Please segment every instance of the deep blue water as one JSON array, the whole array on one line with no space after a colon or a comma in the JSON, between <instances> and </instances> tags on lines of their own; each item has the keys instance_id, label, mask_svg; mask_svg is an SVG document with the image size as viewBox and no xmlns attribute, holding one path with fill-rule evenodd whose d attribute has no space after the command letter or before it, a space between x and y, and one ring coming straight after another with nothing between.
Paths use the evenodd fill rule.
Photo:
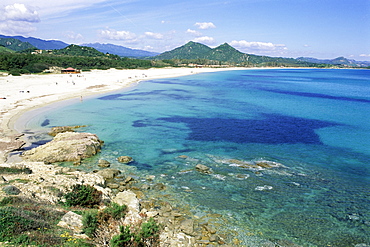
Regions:
<instances>
[{"instance_id":1,"label":"deep blue water","mask_svg":"<svg viewBox=\"0 0 370 247\"><path fill-rule=\"evenodd\" d=\"M146 81L132 88L94 97L48 111L39 112L27 124L27 128L36 131L45 131L52 126L71 125L89 125L80 131L94 132L106 143L100 155L82 165L87 170L96 169L96 160L102 158L109 160L115 167L144 175L156 175L156 180L167 184L169 192L179 205L188 205L192 212L202 218L207 213L223 214L222 229L226 232L232 232L246 246L263 246L261 239L289 241L306 246L351 246L362 243L370 244L370 70L277 69L243 70L201 74L177 78ZM205 175L194 171L195 165L200 163L213 168L213 175ZM133 156L136 162L124 167L115 160L120 155ZM260 161L275 162L283 166L263 169L250 166Z\"/></svg>"}]
</instances>

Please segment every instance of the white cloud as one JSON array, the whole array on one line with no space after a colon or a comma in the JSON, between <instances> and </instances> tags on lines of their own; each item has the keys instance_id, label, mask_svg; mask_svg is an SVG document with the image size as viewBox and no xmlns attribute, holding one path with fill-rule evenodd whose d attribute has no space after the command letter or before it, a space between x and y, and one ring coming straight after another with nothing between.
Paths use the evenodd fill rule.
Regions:
<instances>
[{"instance_id":1,"label":"white cloud","mask_svg":"<svg viewBox=\"0 0 370 247\"><path fill-rule=\"evenodd\" d=\"M84 39L83 35L79 34L81 33L76 33L72 31L69 31L65 33L65 37L66 37L71 40L82 40Z\"/></svg>"},{"instance_id":2,"label":"white cloud","mask_svg":"<svg viewBox=\"0 0 370 247\"><path fill-rule=\"evenodd\" d=\"M193 39L194 42L198 42L208 44L213 44L214 42L214 38L212 37L207 36L203 36L198 38Z\"/></svg>"},{"instance_id":3,"label":"white cloud","mask_svg":"<svg viewBox=\"0 0 370 247\"><path fill-rule=\"evenodd\" d=\"M198 37L202 35L202 33L198 31L190 29L189 29L185 32L192 35Z\"/></svg>"},{"instance_id":4,"label":"white cloud","mask_svg":"<svg viewBox=\"0 0 370 247\"><path fill-rule=\"evenodd\" d=\"M110 29L105 29L107 30L99 30L98 32L100 37L104 39L113 40L118 40L133 41L136 39L137 35L128 31L118 31Z\"/></svg>"},{"instance_id":5,"label":"white cloud","mask_svg":"<svg viewBox=\"0 0 370 247\"><path fill-rule=\"evenodd\" d=\"M361 54L358 56L363 57L370 57L370 54Z\"/></svg>"},{"instance_id":6,"label":"white cloud","mask_svg":"<svg viewBox=\"0 0 370 247\"><path fill-rule=\"evenodd\" d=\"M198 22L193 25L197 26L199 29L206 30L204 29L216 28L216 26L211 22L201 22L203 23Z\"/></svg>"},{"instance_id":7,"label":"white cloud","mask_svg":"<svg viewBox=\"0 0 370 247\"><path fill-rule=\"evenodd\" d=\"M145 37L155 39L163 39L163 35L159 33L147 32L145 32Z\"/></svg>"},{"instance_id":8,"label":"white cloud","mask_svg":"<svg viewBox=\"0 0 370 247\"><path fill-rule=\"evenodd\" d=\"M24 4L14 4L7 5L0 9L0 32L4 34L11 35L20 35L18 34L26 35L36 30L33 24L41 21L38 12L32 8Z\"/></svg>"},{"instance_id":9,"label":"white cloud","mask_svg":"<svg viewBox=\"0 0 370 247\"><path fill-rule=\"evenodd\" d=\"M269 52L276 51L280 51L287 50L287 47L283 44L274 44L270 42L249 42L245 40L235 41L235 40L231 42L230 45L238 49L240 49L248 52L261 51L271 51Z\"/></svg>"}]
</instances>

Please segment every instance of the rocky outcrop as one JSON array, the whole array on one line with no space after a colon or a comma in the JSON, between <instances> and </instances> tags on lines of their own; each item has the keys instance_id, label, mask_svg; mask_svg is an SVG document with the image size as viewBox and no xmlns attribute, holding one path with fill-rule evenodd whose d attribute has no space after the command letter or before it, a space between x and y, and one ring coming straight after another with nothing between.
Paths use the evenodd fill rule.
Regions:
<instances>
[{"instance_id":1,"label":"rocky outcrop","mask_svg":"<svg viewBox=\"0 0 370 247\"><path fill-rule=\"evenodd\" d=\"M83 125L79 126L62 126L52 127L51 131L48 134L52 136L55 136L60 133L69 132L74 132L74 129L85 127L86 127L86 125Z\"/></svg>"},{"instance_id":2,"label":"rocky outcrop","mask_svg":"<svg viewBox=\"0 0 370 247\"><path fill-rule=\"evenodd\" d=\"M89 133L66 132L57 134L52 141L36 148L24 152L22 156L25 160L32 161L42 162L47 163L64 162L66 161L79 162L83 159L90 157L96 154L100 151L102 142L96 135Z\"/></svg>"},{"instance_id":3,"label":"rocky outcrop","mask_svg":"<svg viewBox=\"0 0 370 247\"><path fill-rule=\"evenodd\" d=\"M104 169L97 172L97 174L101 176L105 179L112 179L114 178L121 173L119 170L111 168L106 168L108 169Z\"/></svg>"}]
</instances>

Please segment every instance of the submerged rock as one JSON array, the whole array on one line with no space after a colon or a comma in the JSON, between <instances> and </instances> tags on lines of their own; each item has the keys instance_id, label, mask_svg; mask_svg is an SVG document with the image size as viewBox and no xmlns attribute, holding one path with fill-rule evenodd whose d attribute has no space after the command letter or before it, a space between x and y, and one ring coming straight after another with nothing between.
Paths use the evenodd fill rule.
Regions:
<instances>
[{"instance_id":1,"label":"submerged rock","mask_svg":"<svg viewBox=\"0 0 370 247\"><path fill-rule=\"evenodd\" d=\"M64 162L68 161L75 162L79 162L83 159L90 157L96 154L100 151L103 142L94 134L87 133L66 132L57 134L52 141L33 149L27 151L22 154L23 158L30 161L44 162L47 163Z\"/></svg>"},{"instance_id":2,"label":"submerged rock","mask_svg":"<svg viewBox=\"0 0 370 247\"><path fill-rule=\"evenodd\" d=\"M211 168L206 166L202 164L197 164L195 167L196 170L202 173L207 174L211 174L213 172Z\"/></svg>"},{"instance_id":3,"label":"submerged rock","mask_svg":"<svg viewBox=\"0 0 370 247\"><path fill-rule=\"evenodd\" d=\"M121 156L116 159L121 163L122 163L126 164L134 161L132 157L128 156Z\"/></svg>"},{"instance_id":4,"label":"submerged rock","mask_svg":"<svg viewBox=\"0 0 370 247\"><path fill-rule=\"evenodd\" d=\"M98 162L98 166L101 167L105 167L103 168L110 167L110 162L106 160L100 159Z\"/></svg>"}]
</instances>

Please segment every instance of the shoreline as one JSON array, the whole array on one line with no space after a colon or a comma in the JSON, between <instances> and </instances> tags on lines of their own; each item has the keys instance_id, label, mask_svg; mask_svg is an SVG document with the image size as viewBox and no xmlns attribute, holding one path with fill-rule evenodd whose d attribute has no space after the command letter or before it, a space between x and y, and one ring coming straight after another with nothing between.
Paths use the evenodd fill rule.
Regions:
<instances>
[{"instance_id":1,"label":"shoreline","mask_svg":"<svg viewBox=\"0 0 370 247\"><path fill-rule=\"evenodd\" d=\"M117 90L127 88L142 81L165 78L170 78L202 73L232 70L243 70L251 68L153 68L151 69L117 70L118 69L100 70L94 70L77 74L62 74L32 75L13 76L9 75L4 77L0 77L0 103L0 163L6 162L8 153L18 148L24 144L20 138L23 135L16 130L15 124L20 117L27 112L35 109L44 107L53 103L65 101L73 99L83 100L84 97L111 92Z\"/></svg>"}]
</instances>

